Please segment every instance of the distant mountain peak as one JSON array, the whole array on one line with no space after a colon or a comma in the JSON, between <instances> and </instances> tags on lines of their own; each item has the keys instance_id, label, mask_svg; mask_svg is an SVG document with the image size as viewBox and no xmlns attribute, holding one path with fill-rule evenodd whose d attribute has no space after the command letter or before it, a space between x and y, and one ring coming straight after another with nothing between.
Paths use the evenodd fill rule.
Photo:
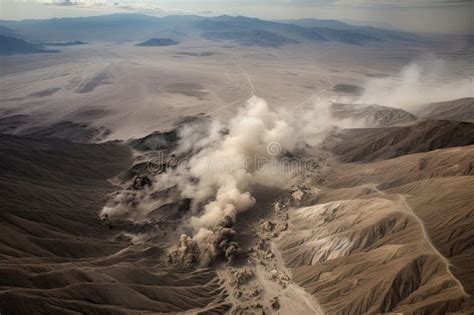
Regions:
<instances>
[{"instance_id":1,"label":"distant mountain peak","mask_svg":"<svg viewBox=\"0 0 474 315\"><path fill-rule=\"evenodd\" d=\"M42 53L55 53L60 51L54 50L49 50L41 45L28 42L22 39L6 36L0 35L0 55L6 56L7 55L23 54Z\"/></svg>"},{"instance_id":2,"label":"distant mountain peak","mask_svg":"<svg viewBox=\"0 0 474 315\"><path fill-rule=\"evenodd\" d=\"M166 38L152 38L144 42L138 44L135 46L170 46L179 44L179 42L172 39Z\"/></svg>"}]
</instances>

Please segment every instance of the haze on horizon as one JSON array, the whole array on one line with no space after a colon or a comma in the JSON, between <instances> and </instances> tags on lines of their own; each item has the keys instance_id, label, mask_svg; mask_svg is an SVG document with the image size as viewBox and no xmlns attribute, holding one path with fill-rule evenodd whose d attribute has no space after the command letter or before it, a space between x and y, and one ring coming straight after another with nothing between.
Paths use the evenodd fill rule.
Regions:
<instances>
[{"instance_id":1,"label":"haze on horizon","mask_svg":"<svg viewBox=\"0 0 474 315\"><path fill-rule=\"evenodd\" d=\"M252 1L248 0L226 0L222 1L208 0L199 2L188 0L169 1L145 0L2 0L0 18L6 20L39 19L101 15L115 13L139 13L160 16L179 14L192 14L208 16L213 16L225 14L232 15L242 15L270 20L312 18L327 19L336 19L355 24L373 25L377 27L392 28L415 32L453 34L474 34L473 18L474 6L474 1L452 0L419 0L415 1L401 0L384 0L380 1L370 0L286 0L271 1L267 0Z\"/></svg>"}]
</instances>

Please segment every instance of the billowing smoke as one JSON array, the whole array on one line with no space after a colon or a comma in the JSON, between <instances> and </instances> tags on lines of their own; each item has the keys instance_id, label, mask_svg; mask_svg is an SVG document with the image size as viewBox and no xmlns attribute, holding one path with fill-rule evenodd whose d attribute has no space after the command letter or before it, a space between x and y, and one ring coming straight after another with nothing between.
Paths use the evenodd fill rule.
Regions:
<instances>
[{"instance_id":1,"label":"billowing smoke","mask_svg":"<svg viewBox=\"0 0 474 315\"><path fill-rule=\"evenodd\" d=\"M193 154L187 163L183 165L171 176L181 192L182 197L192 198L195 203L200 205L197 213L188 219L187 224L191 229L192 236L182 236L180 249L188 249L190 240L198 243L201 264L208 264L215 256L222 255L230 259L239 248L233 240L235 233L232 228L238 214L251 208L257 202L252 194L252 188L257 184L275 184L275 180L267 181L272 172L263 172L264 166L274 163L277 155L284 151L292 151L295 145L295 133L293 128L277 113L271 110L263 99L252 97L244 108L238 112L236 116L230 120L227 126L213 122L208 129L207 136L203 137L194 129L183 128L180 137L180 142L177 152L192 152Z\"/></svg>"},{"instance_id":2,"label":"billowing smoke","mask_svg":"<svg viewBox=\"0 0 474 315\"><path fill-rule=\"evenodd\" d=\"M472 77L452 77L452 69L448 69L446 63L440 60L435 60L424 64L412 63L404 67L401 71L398 77L379 78L368 80L364 86L365 91L357 102L367 104L375 104L404 109L409 111L415 109L420 105L436 102L447 101L461 98L474 96L474 88Z\"/></svg>"},{"instance_id":3,"label":"billowing smoke","mask_svg":"<svg viewBox=\"0 0 474 315\"><path fill-rule=\"evenodd\" d=\"M151 188L134 192L122 193L114 197L112 204L103 209L102 215L122 214L131 206L144 216L150 207L150 198L144 197L143 193L152 195L151 191L160 191L172 187L179 192L181 198L188 198L192 200L193 208L192 214L183 219L182 229L185 234L181 236L179 246L170 256L171 261L183 264L197 264L206 265L219 255L231 261L240 249L234 239L235 233L233 227L239 213L250 209L257 202L252 190L257 184L265 186L285 185L285 173L289 169L280 167L279 158L287 152L294 150L297 138L295 130L287 121L284 114L271 110L263 99L252 97L242 109L225 125L214 120L206 124L189 123L179 129L179 142L173 153L180 160L177 166L157 175Z\"/></svg>"},{"instance_id":4,"label":"billowing smoke","mask_svg":"<svg viewBox=\"0 0 474 315\"><path fill-rule=\"evenodd\" d=\"M201 215L192 218L190 222L195 231L213 226L226 215L235 220L237 213L244 211L254 205L255 200L251 195L251 189L259 180L260 163L266 164L280 151L284 150L291 151L294 147L294 130L276 113L270 110L266 102L254 96L248 102L247 106L243 109L229 122L228 129L218 141L204 147L191 158L187 170L191 176L199 179L198 183L184 188L183 193L194 197L199 202L210 197L214 197L212 201L206 204ZM271 152L271 144L278 146L275 152Z\"/></svg>"}]
</instances>

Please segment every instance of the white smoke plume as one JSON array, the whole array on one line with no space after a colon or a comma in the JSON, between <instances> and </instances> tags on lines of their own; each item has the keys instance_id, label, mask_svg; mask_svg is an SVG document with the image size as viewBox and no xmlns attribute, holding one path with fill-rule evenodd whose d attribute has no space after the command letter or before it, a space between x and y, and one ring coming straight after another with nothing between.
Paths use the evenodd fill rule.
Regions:
<instances>
[{"instance_id":1,"label":"white smoke plume","mask_svg":"<svg viewBox=\"0 0 474 315\"><path fill-rule=\"evenodd\" d=\"M178 145L173 154L180 160L178 166L156 176L151 187L137 191L125 191L115 196L110 204L102 210L102 214L111 217L115 215L123 215L130 206L142 214L134 216L144 218L154 205L152 200L143 196L143 194L151 195L153 191L162 191L171 187L178 191L181 198L188 198L192 200L193 207L191 215L184 219L182 231L187 234L181 236L178 248L171 258L179 263L208 265L217 255L231 259L239 249L238 244L233 239L236 233L232 228L237 218L238 214L251 208L257 202L252 190L257 184L269 187L288 185L285 176L289 176L288 168L280 168L279 161L281 156L294 150L297 138L295 130L288 121L290 117L272 110L264 100L254 96L248 100L246 105L226 124L216 121L211 121L205 124L189 123L179 128Z\"/></svg>"},{"instance_id":2,"label":"white smoke plume","mask_svg":"<svg viewBox=\"0 0 474 315\"><path fill-rule=\"evenodd\" d=\"M263 166L275 162L276 155L282 152L293 150L295 145L295 131L279 114L271 110L264 100L253 96L244 108L238 112L236 116L230 120L227 126L214 122L211 125L205 138L194 129L183 128L180 136L181 140L177 152L193 151L193 155L188 162L169 178L177 184L183 198L191 198L200 206L197 213L188 219L187 224L192 230L192 240L198 244L200 252L200 263L205 265L220 253L229 258L237 249L237 245L232 240L235 233L231 228L239 213L247 210L255 204L256 200L252 193L252 188L257 184L274 185L277 180L268 180L271 174L262 172ZM190 237L182 236L180 250L189 248ZM280 173L274 177L280 177Z\"/></svg>"},{"instance_id":3,"label":"white smoke plume","mask_svg":"<svg viewBox=\"0 0 474 315\"><path fill-rule=\"evenodd\" d=\"M190 222L195 231L213 226L223 217L228 214L233 220L238 213L246 210L255 204L255 200L251 195L250 189L259 181L259 161L268 162L275 153L269 152L269 145L274 143L279 146L278 150L286 150L291 151L294 147L294 130L276 113L270 110L266 102L262 99L253 96L248 102L247 106L238 113L229 123L228 132L212 144L206 143L202 150L197 153L190 159L188 171L190 175L199 179L198 183L189 187L184 187L183 193L194 197L198 196L197 201L201 201L214 195L214 200L205 205L203 213L197 217L193 217ZM211 131L211 139L215 138L215 126Z\"/></svg>"},{"instance_id":4,"label":"white smoke plume","mask_svg":"<svg viewBox=\"0 0 474 315\"><path fill-rule=\"evenodd\" d=\"M454 78L447 74L452 72L442 60L435 60L423 65L414 62L404 67L401 71L398 77L379 78L368 80L364 86L365 90L363 94L357 101L358 103L369 104L375 104L404 109L409 111L415 109L421 105L436 102L447 101L467 97L474 97L474 92L473 77L460 77Z\"/></svg>"}]
</instances>

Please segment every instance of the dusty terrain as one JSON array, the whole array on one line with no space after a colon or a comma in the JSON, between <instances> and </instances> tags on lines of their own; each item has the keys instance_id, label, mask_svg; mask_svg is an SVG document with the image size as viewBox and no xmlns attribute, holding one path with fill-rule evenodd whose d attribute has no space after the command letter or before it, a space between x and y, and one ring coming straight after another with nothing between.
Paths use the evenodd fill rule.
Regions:
<instances>
[{"instance_id":1,"label":"dusty terrain","mask_svg":"<svg viewBox=\"0 0 474 315\"><path fill-rule=\"evenodd\" d=\"M60 123L57 136L68 137L83 130L90 133L84 140L125 139L143 136L157 130L167 130L180 117L205 113L220 118L230 117L253 93L263 98L274 107L280 107L299 112L316 101L331 98L337 98L343 101L355 95L346 92L340 93L333 91L337 84L354 84L361 87L365 80L376 77L397 77L402 67L407 65L411 60L436 48L412 45L395 49L390 43L370 46L354 46L334 43L297 45L275 49L252 47L229 46L224 43L197 41L188 41L172 47L134 47L135 42L117 43L95 42L84 45L64 47L62 53L3 57L1 66L3 79L0 88L0 109L3 117L23 117L29 123L11 123L9 133L26 134L37 132L55 135L50 124ZM450 62L450 68L459 68L459 60ZM464 67L465 75L469 75L469 67ZM60 134L66 129L72 132Z\"/></svg>"},{"instance_id":2,"label":"dusty terrain","mask_svg":"<svg viewBox=\"0 0 474 315\"><path fill-rule=\"evenodd\" d=\"M1 59L2 80L0 84L0 177L1 192L0 273L0 311L6 314L83 313L221 313L340 314L396 312L426 314L469 313L474 311L473 229L474 151L471 97L437 104L395 108L376 104L352 104L370 78L401 78L400 69L417 57L442 48L412 44L402 49L389 44L352 46L337 43L290 45L278 49L238 46L199 40L166 47L135 47L135 42L98 42L63 48L63 53L6 57ZM179 173L190 159L234 136L232 120L255 94L267 101L270 111L297 130L292 150L279 147L274 155L265 141L261 147L275 159L292 157L305 166L282 173L279 186L264 178L248 189L256 201L233 218L223 217L212 229L214 256L203 265L197 243L181 234L193 234L189 222L211 198L197 202L180 185L184 177L194 187L209 178ZM455 58L446 62L456 77L468 77L471 69ZM216 120L221 122L216 145L202 132Z\"/></svg>"},{"instance_id":3,"label":"dusty terrain","mask_svg":"<svg viewBox=\"0 0 474 315\"><path fill-rule=\"evenodd\" d=\"M470 256L470 240L472 236L467 226L472 225L472 162L473 146L468 147L437 150L426 153L414 154L378 162L334 165L318 192L310 194L305 204L313 205L294 210L288 234L280 242L280 247L293 271L294 279L317 297L320 304L328 313L377 312L419 312L440 313L462 311L467 313L472 310L472 271L466 262Z\"/></svg>"},{"instance_id":4,"label":"dusty terrain","mask_svg":"<svg viewBox=\"0 0 474 315\"><path fill-rule=\"evenodd\" d=\"M156 228L150 225L124 227L119 231L104 225L97 214L106 199L106 195L115 189L106 181L129 165L131 156L127 148L117 145L73 144L67 141L10 136L2 135L0 141L2 156L1 177L2 201L1 288L0 309L7 314L44 313L140 313L144 311L173 312L195 309L213 308L213 303L220 305L221 289L215 271L203 269L197 271L181 272L168 269L163 258L166 254L159 246L151 244L134 245L131 236L125 232L129 228L131 232Z\"/></svg>"}]
</instances>

